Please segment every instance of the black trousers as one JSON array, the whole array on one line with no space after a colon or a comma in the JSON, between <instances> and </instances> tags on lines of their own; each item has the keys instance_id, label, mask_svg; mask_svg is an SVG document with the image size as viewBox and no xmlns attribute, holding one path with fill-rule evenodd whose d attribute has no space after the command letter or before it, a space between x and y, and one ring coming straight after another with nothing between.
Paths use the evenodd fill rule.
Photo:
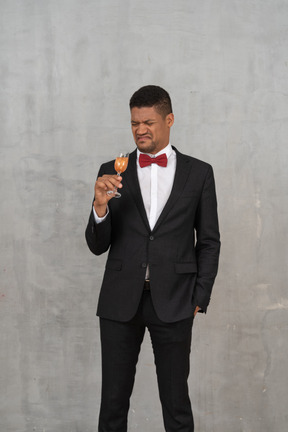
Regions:
<instances>
[{"instance_id":1,"label":"black trousers","mask_svg":"<svg viewBox=\"0 0 288 432\"><path fill-rule=\"evenodd\" d=\"M102 395L99 419L99 432L127 432L127 419L131 395L134 383L137 361L146 326L149 331L152 343L155 361L159 392L163 415L165 432L194 432L193 418L187 383L190 366L189 358L190 354L193 317L174 323L165 323L159 320L154 309L149 291L144 291L137 313L130 322L119 322L100 318L100 328L102 352Z\"/></svg>"}]
</instances>

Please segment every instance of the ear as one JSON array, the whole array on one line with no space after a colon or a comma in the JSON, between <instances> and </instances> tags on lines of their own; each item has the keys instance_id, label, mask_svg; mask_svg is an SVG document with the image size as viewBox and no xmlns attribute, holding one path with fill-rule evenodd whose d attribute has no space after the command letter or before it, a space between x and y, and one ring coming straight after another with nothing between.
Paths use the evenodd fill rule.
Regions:
<instances>
[{"instance_id":1,"label":"ear","mask_svg":"<svg viewBox=\"0 0 288 432\"><path fill-rule=\"evenodd\" d=\"M166 118L166 122L168 127L171 128L174 123L174 115L175 114L171 113L167 115Z\"/></svg>"}]
</instances>

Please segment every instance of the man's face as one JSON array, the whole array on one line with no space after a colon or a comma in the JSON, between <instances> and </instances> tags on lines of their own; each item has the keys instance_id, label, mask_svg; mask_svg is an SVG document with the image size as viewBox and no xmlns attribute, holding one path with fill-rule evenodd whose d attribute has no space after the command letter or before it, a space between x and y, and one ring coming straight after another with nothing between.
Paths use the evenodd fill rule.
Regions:
<instances>
[{"instance_id":1,"label":"man's face","mask_svg":"<svg viewBox=\"0 0 288 432\"><path fill-rule=\"evenodd\" d=\"M170 129L174 122L174 117L172 113L163 118L162 115L157 112L154 107L145 107L139 108L135 107L131 109L131 124L133 136L136 144L139 150L144 153L156 154L169 144Z\"/></svg>"}]
</instances>

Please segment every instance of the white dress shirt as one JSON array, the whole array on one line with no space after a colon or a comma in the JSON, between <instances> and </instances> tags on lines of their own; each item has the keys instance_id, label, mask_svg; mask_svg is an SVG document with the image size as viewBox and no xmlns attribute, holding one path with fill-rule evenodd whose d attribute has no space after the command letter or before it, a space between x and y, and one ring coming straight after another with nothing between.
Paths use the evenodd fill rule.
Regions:
<instances>
[{"instance_id":1,"label":"white dress shirt","mask_svg":"<svg viewBox=\"0 0 288 432\"><path fill-rule=\"evenodd\" d=\"M148 166L141 168L139 164L139 156L141 153L137 148L137 173L144 205L149 222L150 228L152 231L168 199L171 192L174 180L176 168L176 154L170 143L167 146L155 155L149 154L149 156L153 158L165 153L167 157L167 167L162 167L154 163ZM104 221L108 214L109 210L107 207L107 214L103 217L99 217L95 211L93 206L93 210L96 223Z\"/></svg>"},{"instance_id":2,"label":"white dress shirt","mask_svg":"<svg viewBox=\"0 0 288 432\"><path fill-rule=\"evenodd\" d=\"M170 195L174 180L176 168L176 154L170 143L167 146L155 155L147 154L153 158L165 153L167 157L167 167L162 167L154 163L148 166L141 168L139 164L139 156L141 153L137 148L137 172L142 196L147 216L149 221L150 228L152 231Z\"/></svg>"}]
</instances>

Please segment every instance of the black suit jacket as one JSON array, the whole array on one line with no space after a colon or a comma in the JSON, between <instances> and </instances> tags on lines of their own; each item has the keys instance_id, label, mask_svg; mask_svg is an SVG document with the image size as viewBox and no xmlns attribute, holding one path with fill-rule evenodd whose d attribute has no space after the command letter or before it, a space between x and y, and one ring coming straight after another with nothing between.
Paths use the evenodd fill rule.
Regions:
<instances>
[{"instance_id":1,"label":"black suit jacket","mask_svg":"<svg viewBox=\"0 0 288 432\"><path fill-rule=\"evenodd\" d=\"M151 232L144 206L137 175L136 158L136 150L130 154L128 169L123 174L121 198L109 200L109 214L105 221L96 225L92 210L86 231L87 244L94 254L99 255L109 249L107 262L99 298L97 313L100 317L121 321L128 321L135 315L142 295L146 269L149 263L151 294L157 316L164 322L175 322L192 316L197 304L205 313L209 303L212 287L217 273L220 244L215 187L212 167L208 164L179 152L175 149L177 157L175 178L170 196L155 226ZM115 173L113 161L101 165L99 175Z\"/></svg>"}]
</instances>

